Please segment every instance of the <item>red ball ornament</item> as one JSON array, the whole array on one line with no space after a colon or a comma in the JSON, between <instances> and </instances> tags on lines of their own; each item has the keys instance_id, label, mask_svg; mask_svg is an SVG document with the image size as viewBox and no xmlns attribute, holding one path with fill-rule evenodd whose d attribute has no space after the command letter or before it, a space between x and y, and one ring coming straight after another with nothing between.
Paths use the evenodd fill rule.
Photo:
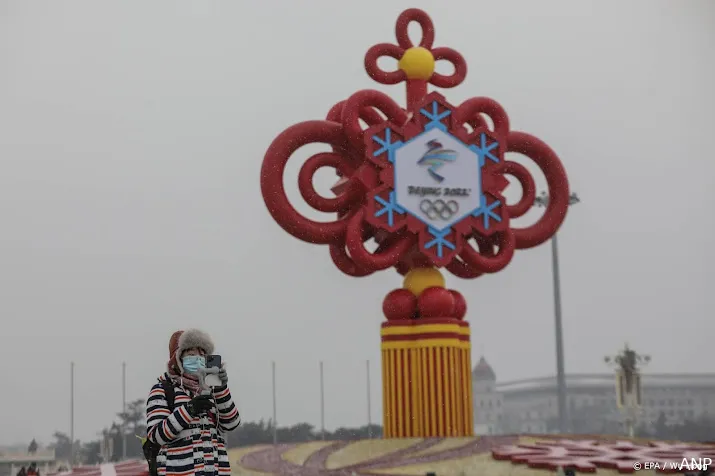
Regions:
<instances>
[{"instance_id":1,"label":"red ball ornament","mask_svg":"<svg viewBox=\"0 0 715 476\"><path fill-rule=\"evenodd\" d=\"M417 308L417 299L411 291L404 289L395 289L386 295L383 302L383 312L387 320L407 320L412 318Z\"/></svg>"},{"instance_id":2,"label":"red ball ornament","mask_svg":"<svg viewBox=\"0 0 715 476\"><path fill-rule=\"evenodd\" d=\"M466 314L467 310L467 304L465 299L462 294L455 290L449 290L454 300L453 317L457 319L463 319Z\"/></svg>"},{"instance_id":3,"label":"red ball ornament","mask_svg":"<svg viewBox=\"0 0 715 476\"><path fill-rule=\"evenodd\" d=\"M431 287L424 290L420 295L418 299L418 307L421 318L452 317L455 301L450 291L440 287Z\"/></svg>"}]
</instances>

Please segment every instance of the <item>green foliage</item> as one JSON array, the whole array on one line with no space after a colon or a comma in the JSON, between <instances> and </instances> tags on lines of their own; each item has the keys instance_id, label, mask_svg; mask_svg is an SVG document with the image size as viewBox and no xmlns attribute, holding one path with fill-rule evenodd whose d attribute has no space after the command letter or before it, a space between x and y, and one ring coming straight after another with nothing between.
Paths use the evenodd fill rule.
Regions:
<instances>
[{"instance_id":1,"label":"green foliage","mask_svg":"<svg viewBox=\"0 0 715 476\"><path fill-rule=\"evenodd\" d=\"M708 415L704 415L697 419L691 420L687 420L680 424L672 425L667 425L665 414L661 413L653 428L653 437L659 439L664 439L691 442L715 442L715 420Z\"/></svg>"},{"instance_id":2,"label":"green foliage","mask_svg":"<svg viewBox=\"0 0 715 476\"><path fill-rule=\"evenodd\" d=\"M306 423L299 423L288 427L278 427L276 430L278 442L285 443L305 442L319 440L323 438L327 440L344 440L348 441L366 439L371 435L374 439L382 436L382 427L378 425L373 425L369 428L365 426L357 428L339 428L332 432L328 431L323 434L320 430L316 430L313 425ZM244 422L237 430L225 435L227 447L237 447L272 443L274 426L271 421L261 420L257 422Z\"/></svg>"},{"instance_id":3,"label":"green foliage","mask_svg":"<svg viewBox=\"0 0 715 476\"><path fill-rule=\"evenodd\" d=\"M101 440L109 441L113 450L111 460L116 461L121 459L123 451L123 441L126 437L126 452L127 458L139 459L143 458L141 437L146 436L145 415L145 402L139 399L128 404L126 412L117 413L117 419L99 433L100 438L81 444L78 440L75 444L77 454L76 463L96 464L101 462ZM365 439L369 437L378 438L382 436L382 429L380 425L365 426L357 428L339 428L332 432L326 431L324 435L312 425L308 423L299 423L291 426L279 427L276 430L278 441L282 443L309 442L323 438L327 440L354 440ZM273 443L273 422L261 420L257 422L243 422L239 428L225 435L227 447L234 447ZM69 436L57 431L54 435L55 441L53 445L59 460L70 460L71 446Z\"/></svg>"},{"instance_id":4,"label":"green foliage","mask_svg":"<svg viewBox=\"0 0 715 476\"><path fill-rule=\"evenodd\" d=\"M54 442L50 446L50 448L54 448L55 452L56 459L61 460L70 460L72 452L72 444L69 436L62 432L55 432L53 435ZM79 441L75 441L75 447L79 446Z\"/></svg>"},{"instance_id":5,"label":"green foliage","mask_svg":"<svg viewBox=\"0 0 715 476\"><path fill-rule=\"evenodd\" d=\"M35 439L33 437L33 439L29 445L28 448L27 452L31 454L32 454L36 453L38 449L38 445Z\"/></svg>"},{"instance_id":6,"label":"green foliage","mask_svg":"<svg viewBox=\"0 0 715 476\"><path fill-rule=\"evenodd\" d=\"M93 441L83 444L80 451L80 455L81 459L84 464L92 465L101 463L100 454L100 443L97 439L97 441Z\"/></svg>"}]
</instances>

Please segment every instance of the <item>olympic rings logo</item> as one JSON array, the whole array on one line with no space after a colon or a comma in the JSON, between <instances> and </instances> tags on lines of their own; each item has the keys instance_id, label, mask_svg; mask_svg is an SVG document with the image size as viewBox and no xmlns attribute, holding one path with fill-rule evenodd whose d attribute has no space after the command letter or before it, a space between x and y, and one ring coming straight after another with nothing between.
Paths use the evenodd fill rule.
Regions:
<instances>
[{"instance_id":1,"label":"olympic rings logo","mask_svg":"<svg viewBox=\"0 0 715 476\"><path fill-rule=\"evenodd\" d=\"M453 200L446 201L439 199L432 201L428 199L423 199L419 205L420 211L424 213L430 220L440 219L445 221L451 219L459 210L459 206L457 202Z\"/></svg>"}]
</instances>

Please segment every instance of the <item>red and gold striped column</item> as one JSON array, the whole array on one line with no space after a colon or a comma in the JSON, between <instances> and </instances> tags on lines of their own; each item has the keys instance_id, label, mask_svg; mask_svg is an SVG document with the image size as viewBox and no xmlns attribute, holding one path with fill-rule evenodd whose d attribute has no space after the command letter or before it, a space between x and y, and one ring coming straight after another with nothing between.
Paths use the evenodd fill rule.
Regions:
<instances>
[{"instance_id":1,"label":"red and gold striped column","mask_svg":"<svg viewBox=\"0 0 715 476\"><path fill-rule=\"evenodd\" d=\"M449 318L384 321L381 331L384 432L384 438L427 437L454 437L473 436L473 406L472 401L470 329L467 321Z\"/></svg>"}]
</instances>

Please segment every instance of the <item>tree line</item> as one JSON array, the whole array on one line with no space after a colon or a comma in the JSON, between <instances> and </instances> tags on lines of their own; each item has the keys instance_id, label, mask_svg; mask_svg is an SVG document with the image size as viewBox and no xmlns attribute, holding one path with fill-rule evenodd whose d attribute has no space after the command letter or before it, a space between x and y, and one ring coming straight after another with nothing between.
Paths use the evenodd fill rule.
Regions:
<instances>
[{"instance_id":1,"label":"tree line","mask_svg":"<svg viewBox=\"0 0 715 476\"><path fill-rule=\"evenodd\" d=\"M665 412L660 412L658 418L653 422L639 424L635 429L636 437L691 442L715 442L715 420L709 414L703 414L698 417L686 419L679 423L669 424ZM591 405L572 410L570 414L570 421L572 433L579 434L594 434L615 435L622 434L624 430L623 423L620 418L612 418L612 409L605 405ZM547 431L554 432L558 429L558 419L552 418L547 421Z\"/></svg>"},{"instance_id":2,"label":"tree line","mask_svg":"<svg viewBox=\"0 0 715 476\"><path fill-rule=\"evenodd\" d=\"M72 445L70 437L62 432L54 432L51 447L55 449L56 459L60 461L71 461L73 446L75 453L74 463L97 464L103 461L102 454L107 455L107 461L119 461L124 453L123 446L126 440L126 458L143 458L140 438L146 436L145 415L145 402L140 398L128 404L126 411L117 414L116 420L99 432L97 439L85 442L77 441ZM275 430L277 441L283 443L307 442L321 439L332 440L355 440L382 437L382 428L379 424L354 428L342 427L335 430L323 432L308 423L299 423L291 426L278 426ZM236 430L225 435L227 448L273 443L274 439L274 426L272 421L261 420L257 422L243 422Z\"/></svg>"},{"instance_id":3,"label":"tree line","mask_svg":"<svg viewBox=\"0 0 715 476\"><path fill-rule=\"evenodd\" d=\"M662 412L652 426L640 426L636 428L636 432L639 437L647 438L693 442L715 442L715 419L705 415L697 419L687 420L678 424L668 424L666 414Z\"/></svg>"}]
</instances>

